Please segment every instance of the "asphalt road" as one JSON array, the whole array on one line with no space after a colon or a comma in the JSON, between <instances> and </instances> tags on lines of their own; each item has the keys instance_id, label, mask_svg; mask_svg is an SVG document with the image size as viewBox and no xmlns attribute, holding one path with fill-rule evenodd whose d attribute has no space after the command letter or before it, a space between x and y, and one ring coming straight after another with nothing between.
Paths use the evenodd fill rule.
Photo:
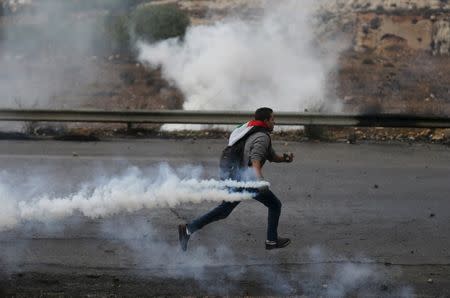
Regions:
<instances>
[{"instance_id":1,"label":"asphalt road","mask_svg":"<svg viewBox=\"0 0 450 298\"><path fill-rule=\"evenodd\" d=\"M276 151L291 151L297 156L293 164L266 164L264 174L283 204L279 233L292 239L292 244L283 250L265 251L264 246L267 211L263 205L254 201L243 201L226 220L211 225L192 236L187 253L182 253L178 246L177 225L209 210L217 203L183 204L176 207L145 210L108 217L92 219L77 215L62 220L47 222L24 222L15 228L0 232L0 296L47 296L52 297L75 296L103 297L171 295L277 295L387 297L433 297L450 295L450 155L448 147L439 145L377 144L346 144L275 142ZM0 196L16 193L27 195L54 195L75 193L82 184L103 177L112 177L133 166L145 170L158 168L160 163L166 162L176 169L191 165L203 168L202 177L216 177L218 157L224 144L223 140L151 140L114 140L91 143L43 141L0 141L1 182Z\"/></svg>"}]
</instances>

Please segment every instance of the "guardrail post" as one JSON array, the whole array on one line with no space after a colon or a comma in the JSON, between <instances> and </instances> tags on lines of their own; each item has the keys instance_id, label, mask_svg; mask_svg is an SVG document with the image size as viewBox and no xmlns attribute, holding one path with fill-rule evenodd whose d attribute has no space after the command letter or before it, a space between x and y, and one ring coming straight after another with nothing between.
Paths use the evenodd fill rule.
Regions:
<instances>
[{"instance_id":1,"label":"guardrail post","mask_svg":"<svg viewBox=\"0 0 450 298\"><path fill-rule=\"evenodd\" d=\"M130 122L127 122L127 132L131 132L134 128L134 123Z\"/></svg>"},{"instance_id":2,"label":"guardrail post","mask_svg":"<svg viewBox=\"0 0 450 298\"><path fill-rule=\"evenodd\" d=\"M328 137L328 131L326 126L320 125L305 125L304 128L304 136L311 140L326 140Z\"/></svg>"}]
</instances>

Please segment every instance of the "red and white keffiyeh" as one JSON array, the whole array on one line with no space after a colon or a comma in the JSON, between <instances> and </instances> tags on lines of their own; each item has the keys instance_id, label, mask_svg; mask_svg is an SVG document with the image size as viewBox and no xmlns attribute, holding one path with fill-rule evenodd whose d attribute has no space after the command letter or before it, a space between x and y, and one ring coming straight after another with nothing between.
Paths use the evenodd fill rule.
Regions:
<instances>
[{"instance_id":1,"label":"red and white keffiyeh","mask_svg":"<svg viewBox=\"0 0 450 298\"><path fill-rule=\"evenodd\" d=\"M234 129L230 136L228 144L228 146L232 146L233 145L248 133L252 128L256 126L263 127L268 129L268 127L265 123L265 122L258 120L253 120L248 122L241 125Z\"/></svg>"}]
</instances>

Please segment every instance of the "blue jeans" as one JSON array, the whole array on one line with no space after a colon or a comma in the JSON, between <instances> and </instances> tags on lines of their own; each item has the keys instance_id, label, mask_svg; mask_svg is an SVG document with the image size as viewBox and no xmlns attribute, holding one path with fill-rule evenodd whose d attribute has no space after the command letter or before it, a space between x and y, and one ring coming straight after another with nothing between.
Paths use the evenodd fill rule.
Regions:
<instances>
[{"instance_id":1,"label":"blue jeans","mask_svg":"<svg viewBox=\"0 0 450 298\"><path fill-rule=\"evenodd\" d=\"M261 192L257 192L253 198L258 201L264 204L268 209L268 219L267 236L267 240L272 241L276 241L278 238L277 231L280 214L282 205L279 199L269 190L266 190ZM197 218L187 225L189 232L193 233L198 230L202 228L206 225L212 222L220 220L226 218L240 202L228 202L224 201L218 206L202 216Z\"/></svg>"}]
</instances>

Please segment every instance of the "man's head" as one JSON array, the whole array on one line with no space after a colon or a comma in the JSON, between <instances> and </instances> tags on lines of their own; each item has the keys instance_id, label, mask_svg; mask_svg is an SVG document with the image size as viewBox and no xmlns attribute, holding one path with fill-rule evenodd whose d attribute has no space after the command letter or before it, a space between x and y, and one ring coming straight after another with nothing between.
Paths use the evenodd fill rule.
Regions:
<instances>
[{"instance_id":1,"label":"man's head","mask_svg":"<svg viewBox=\"0 0 450 298\"><path fill-rule=\"evenodd\" d=\"M258 108L255 112L255 117L254 115L255 120L259 120L264 122L266 124L270 131L274 131L273 130L275 123L272 109L267 107L261 107L263 108Z\"/></svg>"}]
</instances>

